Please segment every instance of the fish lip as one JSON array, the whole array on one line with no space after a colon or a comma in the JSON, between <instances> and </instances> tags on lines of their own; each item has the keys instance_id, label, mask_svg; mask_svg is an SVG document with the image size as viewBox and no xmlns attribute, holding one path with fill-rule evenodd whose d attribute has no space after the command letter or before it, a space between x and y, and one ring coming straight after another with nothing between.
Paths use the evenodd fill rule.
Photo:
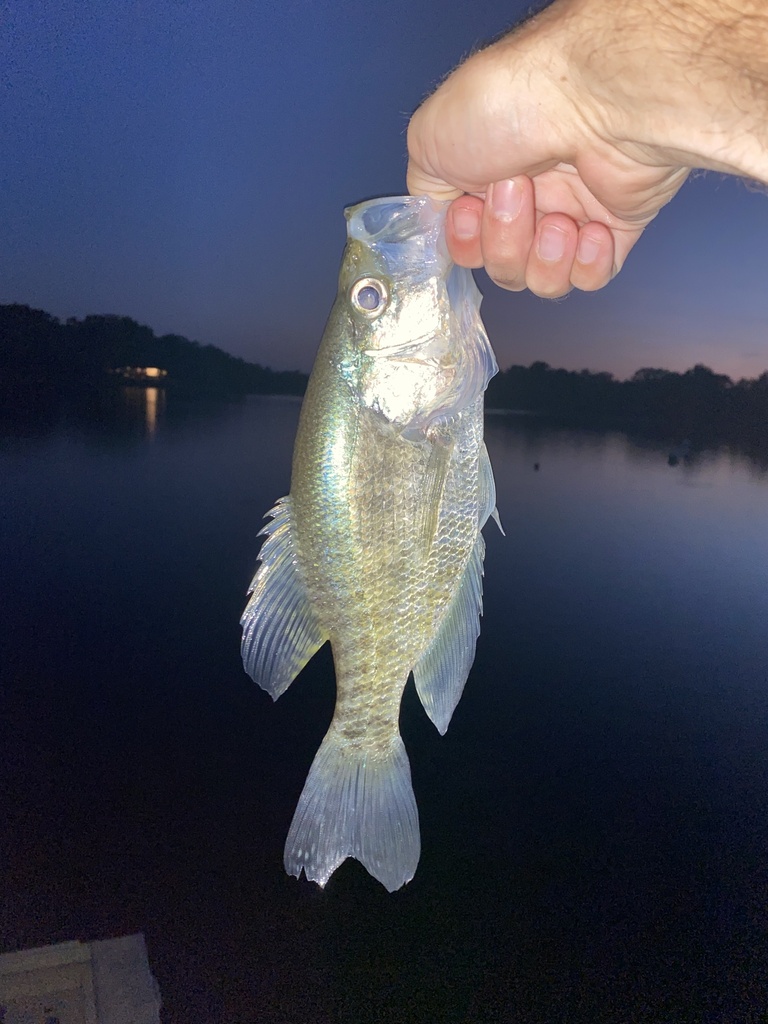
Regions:
<instances>
[{"instance_id":1,"label":"fish lip","mask_svg":"<svg viewBox=\"0 0 768 1024\"><path fill-rule=\"evenodd\" d=\"M387 205L407 207L427 207L436 213L447 207L449 203L424 195L413 195L409 194L393 196L384 194L354 203L344 208L344 217L348 221L362 208L373 208Z\"/></svg>"},{"instance_id":2,"label":"fish lip","mask_svg":"<svg viewBox=\"0 0 768 1024\"><path fill-rule=\"evenodd\" d=\"M396 249L401 244L409 248L415 245L418 250L426 253L446 267L451 261L444 236L444 223L449 203L423 196L400 196L380 196L346 208L344 212L347 223L347 237L375 247L395 243ZM378 209L385 214L380 221L375 214ZM387 207L391 212L391 216L386 217Z\"/></svg>"}]
</instances>

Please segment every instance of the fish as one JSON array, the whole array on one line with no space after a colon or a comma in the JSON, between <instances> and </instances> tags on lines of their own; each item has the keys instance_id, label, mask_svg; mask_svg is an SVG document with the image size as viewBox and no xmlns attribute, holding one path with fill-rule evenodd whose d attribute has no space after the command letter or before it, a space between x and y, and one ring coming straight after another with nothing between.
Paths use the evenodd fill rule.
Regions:
<instances>
[{"instance_id":1,"label":"fish","mask_svg":"<svg viewBox=\"0 0 768 1024\"><path fill-rule=\"evenodd\" d=\"M293 455L290 490L269 512L257 568L242 619L242 664L254 681L277 700L326 640L331 643L337 687L334 716L311 766L287 836L283 861L287 873L325 885L344 859L355 858L392 893L413 878L420 856L419 821L408 758L399 730L400 701L411 672L424 710L441 734L445 734L472 665L480 628L485 524L492 515L499 525L493 474L483 437L483 393L498 367L479 313L481 297L470 270L454 265L445 244L446 205L421 196L376 198L346 209L347 235L336 297L318 351L302 405Z\"/></svg>"}]
</instances>

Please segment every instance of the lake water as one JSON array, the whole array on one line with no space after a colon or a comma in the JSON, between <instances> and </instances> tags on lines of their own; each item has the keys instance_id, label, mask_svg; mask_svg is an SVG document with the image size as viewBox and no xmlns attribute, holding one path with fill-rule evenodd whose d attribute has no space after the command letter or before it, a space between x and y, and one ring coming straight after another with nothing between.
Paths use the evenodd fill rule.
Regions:
<instances>
[{"instance_id":1,"label":"lake water","mask_svg":"<svg viewBox=\"0 0 768 1024\"><path fill-rule=\"evenodd\" d=\"M392 896L349 860L324 889L283 875L282 848L303 780L332 713L334 683L329 651L323 650L276 705L241 672L238 619L255 562L262 515L287 489L299 402L271 397L194 409L161 392L134 390L109 412L5 430L0 451L0 576L2 653L0 941L3 950L74 938L89 940L143 930L164 1002L164 1021L182 1024L419 1024L587 1024L751 1024L768 1019L768 477L758 464L730 451L698 452L670 467L667 450L610 433L556 429L531 418L489 416L487 434L506 539L488 524L484 616L475 665L448 734L439 738L408 685L401 718L421 817L423 854L414 882Z\"/></svg>"}]
</instances>

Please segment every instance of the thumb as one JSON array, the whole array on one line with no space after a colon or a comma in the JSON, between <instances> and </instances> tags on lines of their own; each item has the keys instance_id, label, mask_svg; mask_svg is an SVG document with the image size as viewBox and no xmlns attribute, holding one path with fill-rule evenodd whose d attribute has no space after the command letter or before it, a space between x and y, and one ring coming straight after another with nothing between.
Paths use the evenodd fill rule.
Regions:
<instances>
[{"instance_id":1,"label":"thumb","mask_svg":"<svg viewBox=\"0 0 768 1024\"><path fill-rule=\"evenodd\" d=\"M430 174L411 158L409 161L406 178L408 192L413 196L425 195L438 201L451 201L464 194L463 190L459 189L447 182Z\"/></svg>"},{"instance_id":2,"label":"thumb","mask_svg":"<svg viewBox=\"0 0 768 1024\"><path fill-rule=\"evenodd\" d=\"M527 102L530 84L515 84L523 62L515 63L513 71L498 58L493 47L475 55L453 72L415 112L408 127L409 163L407 173L408 188L412 193L429 195L439 200L452 200L466 192L482 196L489 183L517 175L537 173L557 163L558 157L551 150L551 134L542 123L538 105ZM515 103L510 105L509 96L515 96Z\"/></svg>"}]
</instances>

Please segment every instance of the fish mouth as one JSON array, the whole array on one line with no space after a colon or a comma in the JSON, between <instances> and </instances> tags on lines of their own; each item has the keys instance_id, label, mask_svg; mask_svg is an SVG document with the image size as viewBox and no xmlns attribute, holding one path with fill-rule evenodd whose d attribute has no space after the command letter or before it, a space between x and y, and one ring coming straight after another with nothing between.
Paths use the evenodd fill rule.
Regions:
<instances>
[{"instance_id":1,"label":"fish mouth","mask_svg":"<svg viewBox=\"0 0 768 1024\"><path fill-rule=\"evenodd\" d=\"M373 358L379 357L390 358L397 357L403 361L427 364L432 364L435 360L435 356L428 356L424 359L423 350L437 342L444 350L446 346L445 340L441 335L425 334L415 339L411 339L407 342L384 346L373 349L369 348L363 349L364 354ZM417 359L417 354L421 352L421 356Z\"/></svg>"}]
</instances>

